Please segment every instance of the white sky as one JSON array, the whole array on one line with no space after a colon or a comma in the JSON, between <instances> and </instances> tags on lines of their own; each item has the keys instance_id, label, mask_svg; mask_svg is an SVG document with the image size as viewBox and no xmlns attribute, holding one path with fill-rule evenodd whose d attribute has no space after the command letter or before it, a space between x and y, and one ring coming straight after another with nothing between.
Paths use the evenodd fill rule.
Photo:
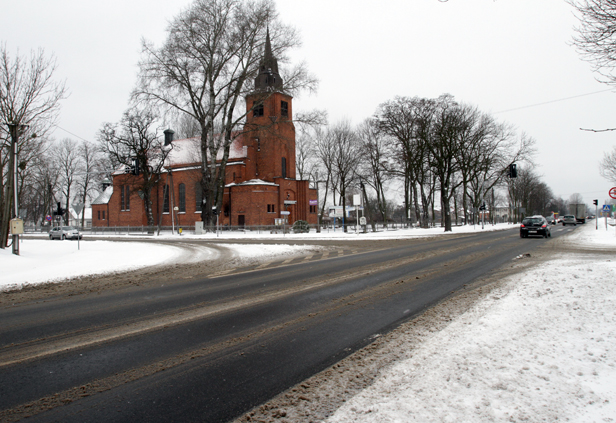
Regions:
<instances>
[{"instance_id":1,"label":"white sky","mask_svg":"<svg viewBox=\"0 0 616 423\"><path fill-rule=\"evenodd\" d=\"M457 100L475 105L514 125L537 140L537 170L556 195L566 199L573 193L580 192L588 204L596 198L603 203L612 184L598 176L598 162L615 144L615 132L593 133L580 131L579 127L599 129L616 128L616 96L608 87L596 81L588 63L583 62L570 44L576 20L569 5L563 0L451 0L445 3L434 0L385 0L378 2L363 0L313 0L309 2L278 1L281 20L300 29L304 45L292 55L295 60L305 60L309 68L321 81L318 93L312 96L305 95L295 99L295 110L327 109L331 122L347 117L355 124L372 115L379 104L397 96L435 97L450 92ZM3 3L0 19L1 39L12 52L18 47L22 55L40 46L57 57L59 78L65 79L71 95L64 103L58 126L82 138L93 140L102 123L118 121L127 105L129 94L135 82L142 37L159 44L164 40L167 21L189 4L190 0L141 0L94 2L71 0L21 0ZM572 97L576 98L512 111L508 110ZM58 139L72 136L58 129L53 135Z\"/></svg>"}]
</instances>

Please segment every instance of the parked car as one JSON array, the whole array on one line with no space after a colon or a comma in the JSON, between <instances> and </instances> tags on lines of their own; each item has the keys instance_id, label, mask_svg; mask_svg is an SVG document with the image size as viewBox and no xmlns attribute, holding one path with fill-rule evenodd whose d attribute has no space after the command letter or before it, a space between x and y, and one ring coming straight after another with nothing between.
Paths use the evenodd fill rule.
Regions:
<instances>
[{"instance_id":1,"label":"parked car","mask_svg":"<svg viewBox=\"0 0 616 423\"><path fill-rule=\"evenodd\" d=\"M577 225L577 220L575 216L573 215L565 215L564 217L563 215L563 219L562 223L564 227L565 226L569 224L571 224L575 226Z\"/></svg>"},{"instance_id":2,"label":"parked car","mask_svg":"<svg viewBox=\"0 0 616 423\"><path fill-rule=\"evenodd\" d=\"M66 239L82 239L82 235L79 230L73 227L69 226L58 226L52 228L49 233L50 240L57 239L63 240Z\"/></svg>"},{"instance_id":3,"label":"parked car","mask_svg":"<svg viewBox=\"0 0 616 423\"><path fill-rule=\"evenodd\" d=\"M520 227L520 237L525 238L529 236L541 236L545 238L551 237L551 232L550 227L546 219L543 216L537 215L524 218Z\"/></svg>"}]
</instances>

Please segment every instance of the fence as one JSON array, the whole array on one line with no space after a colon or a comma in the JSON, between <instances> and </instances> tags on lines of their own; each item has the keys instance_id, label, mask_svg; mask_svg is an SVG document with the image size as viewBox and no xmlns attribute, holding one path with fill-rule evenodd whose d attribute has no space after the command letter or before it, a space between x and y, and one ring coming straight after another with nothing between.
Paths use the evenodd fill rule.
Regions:
<instances>
[{"instance_id":1,"label":"fence","mask_svg":"<svg viewBox=\"0 0 616 423\"><path fill-rule=\"evenodd\" d=\"M145 236L158 234L159 230L158 226L116 226L112 227L99 227L79 228L82 233L88 235L133 235L137 236L141 235ZM246 226L219 226L217 230L227 233L239 232L244 233L255 233L260 234L267 233L274 234L293 233L293 227L288 225L284 226L273 225L253 226L244 225ZM358 226L353 222L342 225L340 222L335 225L328 223L321 225L321 232L325 233L336 232L344 232L344 227L349 233L360 232L364 232L364 227ZM378 232L405 229L412 229L414 225L404 222L391 222L386 225L379 223L375 223L374 230ZM161 234L179 233L179 227L184 234L195 234L195 226L163 226L159 228ZM33 234L40 233L45 234L49 232L50 226L33 226L29 225L24 227L24 232ZM203 231L212 233L216 232L216 226L204 226ZM365 228L365 232L373 232L373 227L370 222ZM309 225L309 231L313 233L317 231L317 225Z\"/></svg>"}]
</instances>

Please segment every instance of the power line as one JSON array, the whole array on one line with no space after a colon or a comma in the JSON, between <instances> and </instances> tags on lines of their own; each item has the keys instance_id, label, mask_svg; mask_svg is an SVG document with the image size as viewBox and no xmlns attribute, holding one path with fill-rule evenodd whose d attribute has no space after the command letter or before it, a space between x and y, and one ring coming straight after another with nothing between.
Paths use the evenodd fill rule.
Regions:
<instances>
[{"instance_id":1,"label":"power line","mask_svg":"<svg viewBox=\"0 0 616 423\"><path fill-rule=\"evenodd\" d=\"M592 95L609 91L613 91L613 88L603 90L574 96L558 99L548 101L520 107L505 110L497 112L494 114L504 113L539 106L553 103L582 97Z\"/></svg>"},{"instance_id":2,"label":"power line","mask_svg":"<svg viewBox=\"0 0 616 423\"><path fill-rule=\"evenodd\" d=\"M73 136L78 138L83 141L87 142L91 142L87 140L65 129L57 125L53 125L57 128Z\"/></svg>"}]
</instances>

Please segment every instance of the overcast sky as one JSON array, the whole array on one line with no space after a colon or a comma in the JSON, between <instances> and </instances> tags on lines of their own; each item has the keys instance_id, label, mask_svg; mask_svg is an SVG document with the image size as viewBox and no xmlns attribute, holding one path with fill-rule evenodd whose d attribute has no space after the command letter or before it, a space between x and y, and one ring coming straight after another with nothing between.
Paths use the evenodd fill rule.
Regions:
<instances>
[{"instance_id":1,"label":"overcast sky","mask_svg":"<svg viewBox=\"0 0 616 423\"><path fill-rule=\"evenodd\" d=\"M588 204L596 198L603 203L612 184L598 174L598 161L616 145L616 132L595 133L583 131L579 128L616 128L616 90L598 82L590 67L570 45L576 20L570 6L563 0L393 0L335 0L287 1L278 0L277 4L281 19L300 31L304 45L292 53L293 60L306 62L310 71L321 80L317 95L301 95L294 99L294 110L325 109L332 123L345 118L356 124L371 116L379 104L398 96L436 97L444 93L452 94L458 101L471 104L533 137L537 141L536 169L555 194L567 200L572 193L581 193ZM80 138L93 141L103 122L117 122L127 106L129 94L135 83L142 37L159 45L164 39L167 22L189 4L191 0L111 0L103 1L63 0L20 0L4 2L0 16L1 40L13 53L17 48L22 55L40 47L57 58L57 77L65 80L71 95L63 104L55 138Z\"/></svg>"}]
</instances>

